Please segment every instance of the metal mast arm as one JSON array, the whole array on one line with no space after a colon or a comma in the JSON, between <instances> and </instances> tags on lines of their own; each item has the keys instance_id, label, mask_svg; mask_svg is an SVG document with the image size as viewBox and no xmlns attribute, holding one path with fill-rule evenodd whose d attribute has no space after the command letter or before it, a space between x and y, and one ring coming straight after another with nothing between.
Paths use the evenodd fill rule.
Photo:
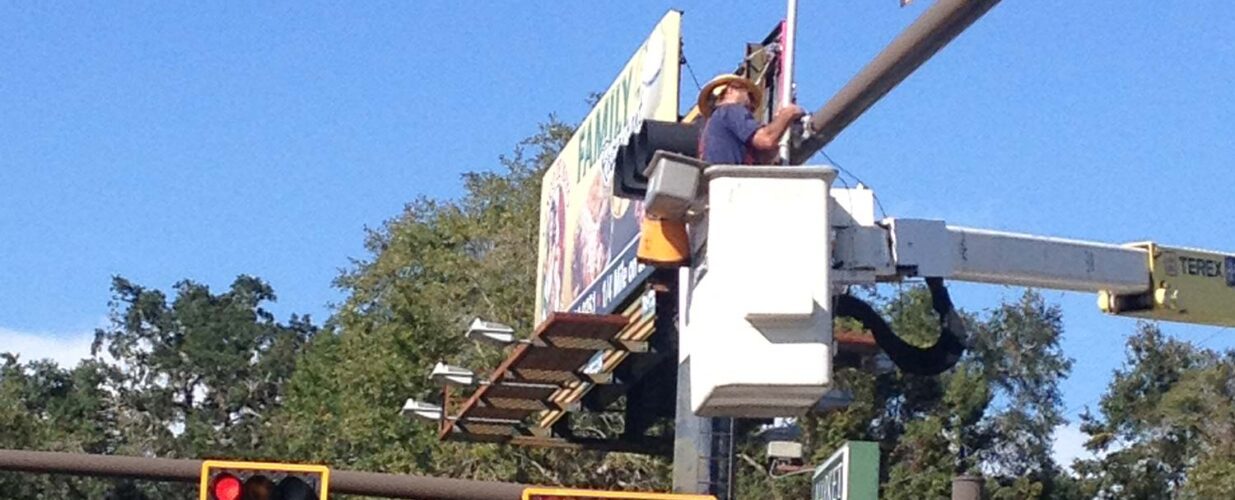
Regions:
<instances>
[{"instance_id":1,"label":"metal mast arm","mask_svg":"<svg viewBox=\"0 0 1235 500\"><path fill-rule=\"evenodd\" d=\"M813 114L810 124L811 135L792 149L791 164L802 164L831 141L845 128L925 62L997 4L1000 0L939 0L917 20L891 42L882 52L856 75L820 109Z\"/></svg>"},{"instance_id":2,"label":"metal mast arm","mask_svg":"<svg viewBox=\"0 0 1235 500\"><path fill-rule=\"evenodd\" d=\"M1099 293L1099 306L1105 312L1151 319L1235 327L1235 254L1165 246L1147 242L1122 245L952 226L938 220L891 218L874 222L873 193L865 189L833 189L832 198L838 209L833 211L830 223L835 231L835 245L831 256L836 284L863 284L916 277Z\"/></svg>"}]
</instances>

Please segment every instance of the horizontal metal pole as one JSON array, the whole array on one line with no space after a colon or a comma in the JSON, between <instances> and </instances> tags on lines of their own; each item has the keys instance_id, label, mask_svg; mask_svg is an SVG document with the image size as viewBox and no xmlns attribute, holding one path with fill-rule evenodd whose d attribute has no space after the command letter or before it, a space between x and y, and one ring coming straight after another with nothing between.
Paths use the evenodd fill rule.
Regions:
<instances>
[{"instance_id":1,"label":"horizontal metal pole","mask_svg":"<svg viewBox=\"0 0 1235 500\"><path fill-rule=\"evenodd\" d=\"M793 150L791 164L802 164L828 144L842 131L881 98L999 2L999 0L938 0L856 75L822 107L812 115L810 125L811 135Z\"/></svg>"},{"instance_id":2,"label":"horizontal metal pole","mask_svg":"<svg viewBox=\"0 0 1235 500\"><path fill-rule=\"evenodd\" d=\"M1117 293L1140 293L1150 290L1150 282L1147 253L1142 249L1102 243L948 226L947 230L951 239L952 274L949 278L954 280L1078 291L1113 291Z\"/></svg>"},{"instance_id":3,"label":"horizontal metal pole","mask_svg":"<svg viewBox=\"0 0 1235 500\"><path fill-rule=\"evenodd\" d=\"M196 460L118 456L0 449L0 470L37 473L80 475L104 477L123 477L158 481L199 483L202 461ZM388 498L403 498L429 500L464 500L471 499L518 500L528 485L512 483L477 481L419 476L336 470L331 470L330 489L335 493L367 495Z\"/></svg>"},{"instance_id":4,"label":"horizontal metal pole","mask_svg":"<svg viewBox=\"0 0 1235 500\"><path fill-rule=\"evenodd\" d=\"M195 482L199 480L202 461L194 460L101 455L17 450L0 450L0 470L39 473L49 473L106 477L122 477L173 482Z\"/></svg>"}]
</instances>

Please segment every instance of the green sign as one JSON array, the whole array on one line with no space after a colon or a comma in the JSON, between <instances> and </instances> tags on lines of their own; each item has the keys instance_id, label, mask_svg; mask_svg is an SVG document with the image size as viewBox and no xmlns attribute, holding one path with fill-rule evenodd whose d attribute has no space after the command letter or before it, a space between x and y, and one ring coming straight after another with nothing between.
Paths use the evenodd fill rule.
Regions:
<instances>
[{"instance_id":1,"label":"green sign","mask_svg":"<svg viewBox=\"0 0 1235 500\"><path fill-rule=\"evenodd\" d=\"M877 443L864 441L848 441L843 445L827 460L816 469L813 480L812 500L876 500L878 495L879 465L879 451Z\"/></svg>"}]
</instances>

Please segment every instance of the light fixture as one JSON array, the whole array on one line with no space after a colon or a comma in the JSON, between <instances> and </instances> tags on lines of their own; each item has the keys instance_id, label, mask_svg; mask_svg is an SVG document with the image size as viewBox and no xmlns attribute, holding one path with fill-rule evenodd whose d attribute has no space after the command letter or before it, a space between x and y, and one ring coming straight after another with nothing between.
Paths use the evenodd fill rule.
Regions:
<instances>
[{"instance_id":1,"label":"light fixture","mask_svg":"<svg viewBox=\"0 0 1235 500\"><path fill-rule=\"evenodd\" d=\"M401 410L401 414L408 417L412 417L435 422L440 420L442 416L442 408L437 405L412 399L407 399Z\"/></svg>"},{"instance_id":2,"label":"light fixture","mask_svg":"<svg viewBox=\"0 0 1235 500\"><path fill-rule=\"evenodd\" d=\"M438 362L434 367L429 377L434 384L443 385L470 386L476 384L476 378L474 372L465 368L446 364L442 362Z\"/></svg>"},{"instance_id":3,"label":"light fixture","mask_svg":"<svg viewBox=\"0 0 1235 500\"><path fill-rule=\"evenodd\" d=\"M498 345L506 346L515 343L514 328L500 323L484 321L477 317L469 326L466 332L466 338L475 341L485 342Z\"/></svg>"},{"instance_id":4,"label":"light fixture","mask_svg":"<svg viewBox=\"0 0 1235 500\"><path fill-rule=\"evenodd\" d=\"M771 441L767 443L766 453L768 457L789 460L801 460L803 456L803 446L801 443L792 441Z\"/></svg>"}]
</instances>

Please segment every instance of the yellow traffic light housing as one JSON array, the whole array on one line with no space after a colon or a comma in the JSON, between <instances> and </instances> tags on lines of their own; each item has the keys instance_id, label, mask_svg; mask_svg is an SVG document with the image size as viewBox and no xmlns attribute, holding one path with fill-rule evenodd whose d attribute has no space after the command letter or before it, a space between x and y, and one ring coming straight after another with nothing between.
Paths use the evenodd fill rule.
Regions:
<instances>
[{"instance_id":1,"label":"yellow traffic light housing","mask_svg":"<svg viewBox=\"0 0 1235 500\"><path fill-rule=\"evenodd\" d=\"M199 493L199 500L324 500L328 499L329 471L327 466L313 465L256 462L220 461L208 460L202 463Z\"/></svg>"},{"instance_id":2,"label":"yellow traffic light housing","mask_svg":"<svg viewBox=\"0 0 1235 500\"><path fill-rule=\"evenodd\" d=\"M564 488L551 488L534 487L525 489L521 500L599 500L616 499L639 500L716 500L715 496L692 494L675 494L640 492L588 490Z\"/></svg>"}]
</instances>

